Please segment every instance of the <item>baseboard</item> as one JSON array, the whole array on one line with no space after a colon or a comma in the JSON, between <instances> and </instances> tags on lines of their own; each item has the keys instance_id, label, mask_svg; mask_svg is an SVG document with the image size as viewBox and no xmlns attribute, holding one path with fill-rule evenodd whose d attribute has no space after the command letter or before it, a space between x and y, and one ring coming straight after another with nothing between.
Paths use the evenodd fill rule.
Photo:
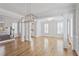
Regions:
<instances>
[{"instance_id":1,"label":"baseboard","mask_svg":"<svg viewBox=\"0 0 79 59\"><path fill-rule=\"evenodd\" d=\"M9 40L0 41L0 43L5 43L10 42L16 40L14 39L7 39Z\"/></svg>"},{"instance_id":2,"label":"baseboard","mask_svg":"<svg viewBox=\"0 0 79 59\"><path fill-rule=\"evenodd\" d=\"M44 37L46 37L50 38L48 37L53 38L57 38L60 39L58 38L63 39L63 37L51 36L47 36L43 35L45 36L41 35L39 36L32 36L32 38Z\"/></svg>"}]
</instances>

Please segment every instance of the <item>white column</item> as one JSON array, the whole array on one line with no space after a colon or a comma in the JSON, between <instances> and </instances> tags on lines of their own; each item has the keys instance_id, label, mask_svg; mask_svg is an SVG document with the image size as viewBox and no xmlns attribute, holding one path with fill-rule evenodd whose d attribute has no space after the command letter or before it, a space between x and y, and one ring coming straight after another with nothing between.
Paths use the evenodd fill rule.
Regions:
<instances>
[{"instance_id":1,"label":"white column","mask_svg":"<svg viewBox=\"0 0 79 59\"><path fill-rule=\"evenodd\" d=\"M28 40L28 34L29 36L28 32L29 34L28 29L28 22L26 22L25 25L25 39Z\"/></svg>"},{"instance_id":2,"label":"white column","mask_svg":"<svg viewBox=\"0 0 79 59\"><path fill-rule=\"evenodd\" d=\"M67 30L68 32L67 28L67 24L68 26L67 21L67 17L64 17L64 41L63 45L64 43L64 48L67 48L67 40L68 42L67 37Z\"/></svg>"},{"instance_id":3,"label":"white column","mask_svg":"<svg viewBox=\"0 0 79 59\"><path fill-rule=\"evenodd\" d=\"M30 21L28 27L29 25L29 41L32 41L31 34L31 25L32 27L31 23Z\"/></svg>"},{"instance_id":4,"label":"white column","mask_svg":"<svg viewBox=\"0 0 79 59\"><path fill-rule=\"evenodd\" d=\"M25 25L25 40L31 41L31 22L26 22Z\"/></svg>"},{"instance_id":5,"label":"white column","mask_svg":"<svg viewBox=\"0 0 79 59\"><path fill-rule=\"evenodd\" d=\"M73 49L77 51L78 49L79 51L78 46L79 46L78 41L78 16L79 18L78 14L79 12L78 11L78 7L77 9L75 5L75 8L73 12L74 12L73 15Z\"/></svg>"},{"instance_id":6,"label":"white column","mask_svg":"<svg viewBox=\"0 0 79 59\"><path fill-rule=\"evenodd\" d=\"M17 26L18 28L17 27L18 36L20 36L20 23L19 21Z\"/></svg>"},{"instance_id":7,"label":"white column","mask_svg":"<svg viewBox=\"0 0 79 59\"><path fill-rule=\"evenodd\" d=\"M25 40L24 35L25 31L24 33L24 23L22 23L22 41L24 41Z\"/></svg>"}]
</instances>

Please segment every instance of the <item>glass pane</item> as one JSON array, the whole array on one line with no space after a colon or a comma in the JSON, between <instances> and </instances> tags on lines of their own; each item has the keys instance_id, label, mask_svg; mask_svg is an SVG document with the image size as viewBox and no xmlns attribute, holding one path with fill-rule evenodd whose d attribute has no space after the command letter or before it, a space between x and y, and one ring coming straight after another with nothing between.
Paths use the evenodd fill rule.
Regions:
<instances>
[{"instance_id":1,"label":"glass pane","mask_svg":"<svg viewBox=\"0 0 79 59\"><path fill-rule=\"evenodd\" d=\"M63 24L64 23L60 22L58 23L57 24L57 34L62 34L63 30Z\"/></svg>"},{"instance_id":2,"label":"glass pane","mask_svg":"<svg viewBox=\"0 0 79 59\"><path fill-rule=\"evenodd\" d=\"M48 24L44 24L44 29L45 33L48 33Z\"/></svg>"}]
</instances>

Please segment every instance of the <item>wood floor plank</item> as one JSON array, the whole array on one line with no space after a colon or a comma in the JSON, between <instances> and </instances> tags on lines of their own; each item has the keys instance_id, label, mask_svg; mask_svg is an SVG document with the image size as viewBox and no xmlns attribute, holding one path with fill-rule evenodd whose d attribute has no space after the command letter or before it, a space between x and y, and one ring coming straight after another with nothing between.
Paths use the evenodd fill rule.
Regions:
<instances>
[{"instance_id":1,"label":"wood floor plank","mask_svg":"<svg viewBox=\"0 0 79 59\"><path fill-rule=\"evenodd\" d=\"M60 39L53 37L55 38L51 37L39 37L35 38L32 38L32 42L31 40L29 43L26 41L23 42L21 39L22 38L16 38L16 40L11 42L5 43L0 43L0 55L9 56L73 56L74 55L72 50L70 46L66 49L68 50L64 50L63 47L63 39L62 38Z\"/></svg>"}]
</instances>

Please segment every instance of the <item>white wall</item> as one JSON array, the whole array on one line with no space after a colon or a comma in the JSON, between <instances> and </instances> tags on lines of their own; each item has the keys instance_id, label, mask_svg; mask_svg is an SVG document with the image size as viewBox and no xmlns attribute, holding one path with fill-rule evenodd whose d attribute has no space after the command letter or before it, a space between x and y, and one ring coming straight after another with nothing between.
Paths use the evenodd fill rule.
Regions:
<instances>
[{"instance_id":1,"label":"white wall","mask_svg":"<svg viewBox=\"0 0 79 59\"><path fill-rule=\"evenodd\" d=\"M77 26L76 27L77 31L76 29L77 37L76 35L77 42L76 40L77 45L77 49L79 52L79 4L77 4L77 8L76 15L76 22Z\"/></svg>"},{"instance_id":2,"label":"white wall","mask_svg":"<svg viewBox=\"0 0 79 59\"><path fill-rule=\"evenodd\" d=\"M79 51L79 4L77 4L76 3L74 12L73 15L74 13L73 20L73 46L74 50Z\"/></svg>"},{"instance_id":3,"label":"white wall","mask_svg":"<svg viewBox=\"0 0 79 59\"><path fill-rule=\"evenodd\" d=\"M45 21L39 21L41 20L37 21L37 33L36 31L38 37L39 36L46 36L59 37L63 37L63 33L59 34L57 34L57 23L59 22L63 22L61 19L60 21L58 20L59 21L55 20L47 21L48 20L44 19ZM44 24L47 23L48 23L48 28L49 26L48 30L48 33L45 33L44 28Z\"/></svg>"}]
</instances>

